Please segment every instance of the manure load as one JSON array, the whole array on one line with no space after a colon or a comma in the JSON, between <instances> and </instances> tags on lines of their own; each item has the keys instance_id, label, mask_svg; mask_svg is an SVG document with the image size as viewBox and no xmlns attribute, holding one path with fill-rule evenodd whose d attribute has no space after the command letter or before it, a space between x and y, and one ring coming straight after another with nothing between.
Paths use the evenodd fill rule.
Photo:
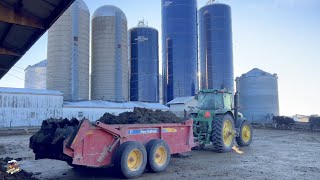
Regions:
<instances>
[{"instance_id":1,"label":"manure load","mask_svg":"<svg viewBox=\"0 0 320 180\"><path fill-rule=\"evenodd\" d=\"M154 111L150 109L142 108L134 108L133 112L125 112L118 115L120 116L116 116L109 113L105 113L98 121L106 124L150 124L169 123L182 123L183 119L178 118L176 115L171 112L167 111L156 110Z\"/></svg>"}]
</instances>

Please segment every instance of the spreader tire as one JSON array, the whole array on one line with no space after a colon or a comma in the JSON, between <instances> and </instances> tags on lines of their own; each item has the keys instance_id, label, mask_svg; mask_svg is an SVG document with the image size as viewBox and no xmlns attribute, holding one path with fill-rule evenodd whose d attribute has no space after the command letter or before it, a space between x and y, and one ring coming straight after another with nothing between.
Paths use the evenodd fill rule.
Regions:
<instances>
[{"instance_id":1,"label":"spreader tire","mask_svg":"<svg viewBox=\"0 0 320 180\"><path fill-rule=\"evenodd\" d=\"M151 140L147 145L146 148L148 156L147 168L153 172L157 173L160 172L164 171L168 166L170 162L171 156L170 150L169 147L165 141L160 139L153 139L155 140Z\"/></svg>"},{"instance_id":2,"label":"spreader tire","mask_svg":"<svg viewBox=\"0 0 320 180\"><path fill-rule=\"evenodd\" d=\"M132 141L130 141L122 144L118 149L115 156L114 161L115 168L120 171L121 174L126 178L134 178L138 177L144 172L147 162L147 153L145 148L141 143Z\"/></svg>"}]
</instances>

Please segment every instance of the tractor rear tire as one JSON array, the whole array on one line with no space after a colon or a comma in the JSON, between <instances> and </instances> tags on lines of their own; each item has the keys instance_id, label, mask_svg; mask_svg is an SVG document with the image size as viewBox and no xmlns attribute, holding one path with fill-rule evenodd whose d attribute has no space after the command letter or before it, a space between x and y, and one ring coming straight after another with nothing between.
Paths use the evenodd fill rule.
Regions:
<instances>
[{"instance_id":1,"label":"tractor rear tire","mask_svg":"<svg viewBox=\"0 0 320 180\"><path fill-rule=\"evenodd\" d=\"M133 141L129 141L120 145L120 146L117 150L115 155L114 162L115 168L120 171L120 172L124 177L129 179L138 177L144 172L147 162L147 153L145 148L141 143Z\"/></svg>"},{"instance_id":2,"label":"tractor rear tire","mask_svg":"<svg viewBox=\"0 0 320 180\"><path fill-rule=\"evenodd\" d=\"M253 135L253 129L251 125L248 121L243 121L243 122L240 127L240 130L239 135L240 136L236 137L237 144L240 146L249 146L251 144Z\"/></svg>"},{"instance_id":3,"label":"tractor rear tire","mask_svg":"<svg viewBox=\"0 0 320 180\"><path fill-rule=\"evenodd\" d=\"M234 125L234 121L232 116L228 114L224 114L222 115L218 115L213 119L212 126L212 141L213 147L216 152L229 152L231 151L234 144L234 134L235 130Z\"/></svg>"},{"instance_id":4,"label":"tractor rear tire","mask_svg":"<svg viewBox=\"0 0 320 180\"><path fill-rule=\"evenodd\" d=\"M154 139L149 142L146 147L148 158L147 169L151 170L151 171L156 173L164 171L169 165L171 157L170 149L168 145L164 140L158 139Z\"/></svg>"}]
</instances>

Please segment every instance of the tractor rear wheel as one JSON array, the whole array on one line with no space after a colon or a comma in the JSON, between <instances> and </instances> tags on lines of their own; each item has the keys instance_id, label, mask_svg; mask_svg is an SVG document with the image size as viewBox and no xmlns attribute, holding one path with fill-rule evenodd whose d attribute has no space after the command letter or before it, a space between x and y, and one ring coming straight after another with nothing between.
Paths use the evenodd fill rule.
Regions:
<instances>
[{"instance_id":1,"label":"tractor rear wheel","mask_svg":"<svg viewBox=\"0 0 320 180\"><path fill-rule=\"evenodd\" d=\"M251 143L252 142L252 138L253 132L251 124L247 121L245 121L241 124L240 129L239 135L240 136L236 137L237 144L240 146L249 146Z\"/></svg>"},{"instance_id":2,"label":"tractor rear wheel","mask_svg":"<svg viewBox=\"0 0 320 180\"><path fill-rule=\"evenodd\" d=\"M234 121L232 116L228 114L223 114L225 115L218 115L213 119L212 126L212 143L215 151L220 152L227 152L231 151L234 144L234 136L235 134Z\"/></svg>"}]
</instances>

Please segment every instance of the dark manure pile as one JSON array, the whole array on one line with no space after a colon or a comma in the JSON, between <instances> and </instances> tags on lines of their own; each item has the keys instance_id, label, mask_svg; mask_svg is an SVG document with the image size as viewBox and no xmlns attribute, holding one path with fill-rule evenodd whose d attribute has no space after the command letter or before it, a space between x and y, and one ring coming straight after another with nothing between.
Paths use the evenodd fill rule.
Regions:
<instances>
[{"instance_id":1,"label":"dark manure pile","mask_svg":"<svg viewBox=\"0 0 320 180\"><path fill-rule=\"evenodd\" d=\"M120 116L116 116L109 113L105 113L98 121L99 121L106 124L151 124L170 123L181 123L185 120L179 118L174 114L172 112L166 111L156 110L154 111L150 109L142 108L134 108L133 112L125 112L118 115Z\"/></svg>"},{"instance_id":2,"label":"dark manure pile","mask_svg":"<svg viewBox=\"0 0 320 180\"><path fill-rule=\"evenodd\" d=\"M71 161L70 157L63 154L63 144L64 140L68 137L74 132L76 131L79 125L79 121L74 118L70 120L66 119L48 119L43 121L41 128L38 132L33 135L30 139L29 147L32 149L35 154L35 159L55 159L65 161Z\"/></svg>"},{"instance_id":3,"label":"dark manure pile","mask_svg":"<svg viewBox=\"0 0 320 180\"><path fill-rule=\"evenodd\" d=\"M37 180L37 178L31 177L34 175L31 173L29 173L23 170L22 170L19 172L13 174L9 174L5 171L7 171L7 165L8 161L12 160L14 158L8 158L8 157L4 159L0 158L0 180Z\"/></svg>"}]
</instances>

